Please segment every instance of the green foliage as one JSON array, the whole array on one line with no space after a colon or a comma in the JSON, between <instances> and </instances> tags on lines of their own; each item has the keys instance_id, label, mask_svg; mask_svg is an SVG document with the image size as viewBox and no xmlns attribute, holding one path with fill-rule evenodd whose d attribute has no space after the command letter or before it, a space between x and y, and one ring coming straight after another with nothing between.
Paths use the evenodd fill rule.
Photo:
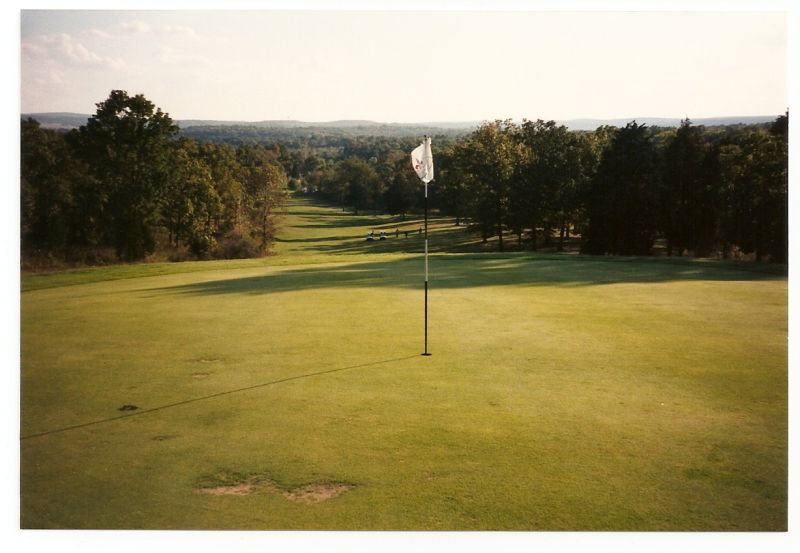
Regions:
<instances>
[{"instance_id":1,"label":"green foliage","mask_svg":"<svg viewBox=\"0 0 800 553\"><path fill-rule=\"evenodd\" d=\"M103 223L108 237L122 260L137 260L154 251L155 241L153 230L157 222L157 206L165 190L166 174L170 165L168 140L178 132L170 117L141 95L129 96L125 91L113 90L107 100L97 104L97 113L89 119L86 125L73 132L71 138L76 146L75 152L89 167L91 172L104 191L106 199L102 208Z\"/></svg>"},{"instance_id":2,"label":"green foliage","mask_svg":"<svg viewBox=\"0 0 800 553\"><path fill-rule=\"evenodd\" d=\"M714 162L717 154L706 138L702 127L694 127L687 118L681 125L666 147L664 154L664 176L660 201L663 215L662 227L667 243L668 253L672 253L673 248L677 248L679 255L685 250L690 250L706 256L712 249L715 242L717 216L716 211L720 185L717 168Z\"/></svg>"},{"instance_id":3,"label":"green foliage","mask_svg":"<svg viewBox=\"0 0 800 553\"><path fill-rule=\"evenodd\" d=\"M253 145L239 148L176 138L178 130L169 117L142 95L130 96L125 91L113 90L107 100L97 104L97 113L83 126L67 135L42 130L34 120L21 122L21 232L24 256L75 259L81 249L113 248L121 261L141 260L159 249L187 251L196 259L216 256L263 255L275 237L274 210L282 204L287 179L279 162L280 149ZM253 249L250 239L236 239L245 235L256 237L259 246ZM218 250L216 246L221 236L226 238L226 246ZM174 258L187 257L179 252Z\"/></svg>"},{"instance_id":4,"label":"green foliage","mask_svg":"<svg viewBox=\"0 0 800 553\"><path fill-rule=\"evenodd\" d=\"M339 182L339 186L344 189L344 198L346 203L354 208L356 215L361 210L373 205L380 196L379 182L377 173L370 163L358 157L351 156L337 165L335 178Z\"/></svg>"},{"instance_id":5,"label":"green foliage","mask_svg":"<svg viewBox=\"0 0 800 553\"><path fill-rule=\"evenodd\" d=\"M527 223L534 234L532 242L536 247L535 230L539 227L543 228L546 242L551 237L551 229L559 229L559 251L563 249L563 242L569 224L577 218L579 207L579 192L589 178L585 165L590 154L584 135L569 132L565 126L557 126L553 121L524 121L520 130L522 142L527 150L526 161L521 168L521 177L517 185L514 217L517 232L521 234Z\"/></svg>"},{"instance_id":6,"label":"green foliage","mask_svg":"<svg viewBox=\"0 0 800 553\"><path fill-rule=\"evenodd\" d=\"M469 137L467 145L468 153L463 159L465 164L464 171L467 176L472 199L471 206L471 216L480 225L484 238L496 233L499 238L499 249L503 251L503 236L504 228L508 221L509 211L512 201L511 193L517 171L523 159L524 152L515 136L517 127L509 120L497 121L484 124Z\"/></svg>"},{"instance_id":7,"label":"green foliage","mask_svg":"<svg viewBox=\"0 0 800 553\"><path fill-rule=\"evenodd\" d=\"M679 129L645 127L634 122L621 129L605 126L590 132L571 132L552 121L497 122L485 124L467 137L436 150L437 180L433 186L435 207L460 219L465 214L484 237L498 236L498 247L503 248L502 233L506 228L516 233L521 248L525 234L534 250L540 240L547 246L558 235L557 250L561 250L572 229L580 233L584 253L650 255L656 239L666 238L668 254L674 251L701 256L755 252L756 260L768 255L773 262L785 262L787 229L787 114L770 126L693 127L687 119Z\"/></svg>"},{"instance_id":8,"label":"green foliage","mask_svg":"<svg viewBox=\"0 0 800 553\"><path fill-rule=\"evenodd\" d=\"M314 194L358 213L366 210L403 215L420 212L423 187L411 169L408 154L419 143L410 127L399 133L378 126L356 124L346 128L253 127L250 139L233 127L193 127L180 138L170 118L143 97L114 90L86 125L66 136L41 129L33 122L22 122L21 231L24 256L88 257L85 252L114 248L122 260L142 259L157 248L182 250L176 258L252 253L253 249L236 236L254 240L262 256L276 237L275 209L281 206L287 186L301 194ZM654 244L666 243L667 253L726 257L753 254L756 259L786 260L788 226L788 113L769 125L692 126L687 119L678 130L629 124L624 128L602 126L592 132L574 132L549 120L486 122L471 133L439 131L433 136L436 180L429 184L429 204L435 214L452 216L503 249L508 231L517 235L517 249L544 247L559 250L580 240L584 252L651 254ZM216 248L223 236L230 247Z\"/></svg>"},{"instance_id":9,"label":"green foliage","mask_svg":"<svg viewBox=\"0 0 800 553\"><path fill-rule=\"evenodd\" d=\"M404 155L396 160L392 167L393 173L385 192L384 199L387 212L391 214L399 214L404 217L410 211L416 207L420 188L420 182L410 163L409 164L408 156Z\"/></svg>"},{"instance_id":10,"label":"green foliage","mask_svg":"<svg viewBox=\"0 0 800 553\"><path fill-rule=\"evenodd\" d=\"M588 200L588 226L583 251L594 254L607 253L622 255L649 255L658 229L657 222L658 162L656 149L644 126L632 122L616 132L608 148L605 152L592 182Z\"/></svg>"},{"instance_id":11,"label":"green foliage","mask_svg":"<svg viewBox=\"0 0 800 553\"><path fill-rule=\"evenodd\" d=\"M193 255L198 258L207 257L215 245L219 219L223 209L221 200L214 186L210 169L198 154L196 145L186 141L181 141L174 152L170 169L169 188L162 206L162 213L167 217L166 224L169 231L170 243L176 246L187 244Z\"/></svg>"},{"instance_id":12,"label":"green foliage","mask_svg":"<svg viewBox=\"0 0 800 553\"><path fill-rule=\"evenodd\" d=\"M282 205L285 200L287 179L286 175L281 165L276 161L277 155L271 151L255 146L245 146L239 150L238 157L243 170L246 195L245 211L251 235L258 238L261 250L265 252L270 242L274 240L275 230L274 210Z\"/></svg>"},{"instance_id":13,"label":"green foliage","mask_svg":"<svg viewBox=\"0 0 800 553\"><path fill-rule=\"evenodd\" d=\"M434 205L442 212L455 216L457 224L460 224L462 219L467 216L469 209L469 193L467 185L467 177L465 167L465 156L470 155L464 142L460 142L437 150L435 157L435 164L436 178L433 182L430 190Z\"/></svg>"},{"instance_id":14,"label":"green foliage","mask_svg":"<svg viewBox=\"0 0 800 553\"><path fill-rule=\"evenodd\" d=\"M220 259L242 259L258 257L263 254L263 250L259 242L247 233L243 233L237 229L233 229L222 236L217 243L214 253L214 257Z\"/></svg>"},{"instance_id":15,"label":"green foliage","mask_svg":"<svg viewBox=\"0 0 800 553\"><path fill-rule=\"evenodd\" d=\"M720 149L720 162L722 169L723 200L725 209L722 221L723 231L728 243L737 245L744 253L755 252L757 260L768 254L774 261L785 262L787 258L788 240L788 151L787 136L782 130L782 126L777 123L770 132L759 130L753 131L740 138L735 143L724 146Z\"/></svg>"},{"instance_id":16,"label":"green foliage","mask_svg":"<svg viewBox=\"0 0 800 553\"><path fill-rule=\"evenodd\" d=\"M91 233L90 229L80 227L80 210L91 210L91 201L81 196L82 190L71 187L73 181L91 181L85 166L67 155L68 145L61 134L41 129L37 121L29 119L21 123L21 235L23 253L30 253L36 250L46 250L63 249L70 243L70 239L83 238L86 243L86 235Z\"/></svg>"}]
</instances>

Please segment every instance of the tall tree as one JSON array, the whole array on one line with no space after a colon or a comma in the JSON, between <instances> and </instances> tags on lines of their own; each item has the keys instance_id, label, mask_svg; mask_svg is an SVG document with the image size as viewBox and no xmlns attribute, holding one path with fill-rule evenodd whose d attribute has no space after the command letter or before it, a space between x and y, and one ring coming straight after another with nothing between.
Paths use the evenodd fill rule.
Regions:
<instances>
[{"instance_id":1,"label":"tall tree","mask_svg":"<svg viewBox=\"0 0 800 553\"><path fill-rule=\"evenodd\" d=\"M356 214L361 210L374 206L381 195L380 183L376 170L366 160L352 156L339 163L336 168L335 178L344 193L344 201L351 206Z\"/></svg>"},{"instance_id":2,"label":"tall tree","mask_svg":"<svg viewBox=\"0 0 800 553\"><path fill-rule=\"evenodd\" d=\"M715 200L718 195L718 180L713 171L713 156L715 152L705 138L703 127L692 126L690 120L686 119L681 124L677 131L667 145L664 158L664 174L661 190L662 226L667 242L667 248L670 256L675 248L679 255L686 249L705 256L712 250L715 239L717 218Z\"/></svg>"},{"instance_id":3,"label":"tall tree","mask_svg":"<svg viewBox=\"0 0 800 553\"><path fill-rule=\"evenodd\" d=\"M72 138L80 154L101 186L105 198L104 221L109 237L120 258L128 260L140 259L155 249L154 230L159 221L158 205L165 186L171 150L166 144L179 131L169 116L142 95L130 96L123 90L113 90L107 100L97 104L97 111L86 124L73 133Z\"/></svg>"},{"instance_id":4,"label":"tall tree","mask_svg":"<svg viewBox=\"0 0 800 553\"><path fill-rule=\"evenodd\" d=\"M755 253L756 259L760 260L768 254L774 262L785 262L787 258L788 230L788 142L780 120L769 130L753 130L732 144L724 145L720 149L724 204L724 212L722 216L722 234L725 244L734 244L744 253Z\"/></svg>"},{"instance_id":5,"label":"tall tree","mask_svg":"<svg viewBox=\"0 0 800 553\"><path fill-rule=\"evenodd\" d=\"M23 253L28 254L37 251L48 255L71 256L75 253L65 251L76 247L81 250L92 249L102 244L99 225L104 198L95 181L88 172L88 167L73 155L73 151L61 133L41 128L37 121L29 119L21 123L21 236Z\"/></svg>"},{"instance_id":6,"label":"tall tree","mask_svg":"<svg viewBox=\"0 0 800 553\"><path fill-rule=\"evenodd\" d=\"M216 225L220 234L224 234L241 228L245 220L246 191L244 185L244 172L236 157L236 151L226 144L198 143L199 156L209 168L214 188L222 204L222 209L217 215Z\"/></svg>"},{"instance_id":7,"label":"tall tree","mask_svg":"<svg viewBox=\"0 0 800 553\"><path fill-rule=\"evenodd\" d=\"M578 206L578 191L587 177L584 166L588 145L581 136L552 121L545 122L539 119L535 122L524 120L520 132L522 141L528 152L525 163L521 169L521 179L524 184L518 188L515 196L522 207L520 211L520 218L528 218L520 222L530 224L535 249L535 229L540 226L544 229L546 240L551 236L551 229L557 229L559 233L558 251L562 251L570 226L577 214Z\"/></svg>"},{"instance_id":8,"label":"tall tree","mask_svg":"<svg viewBox=\"0 0 800 553\"><path fill-rule=\"evenodd\" d=\"M467 216L469 210L470 200L468 188L468 182L469 178L466 172L467 149L464 143L460 142L436 152L436 172L434 204L440 211L456 218L456 225L460 224L463 218Z\"/></svg>"},{"instance_id":9,"label":"tall tree","mask_svg":"<svg viewBox=\"0 0 800 553\"><path fill-rule=\"evenodd\" d=\"M588 209L588 227L583 248L586 253L597 254L609 253L620 255L649 255L657 232L658 194L658 176L657 153L644 125L639 125L634 121L616 131L608 148L604 153L596 174L592 180Z\"/></svg>"},{"instance_id":10,"label":"tall tree","mask_svg":"<svg viewBox=\"0 0 800 553\"><path fill-rule=\"evenodd\" d=\"M275 213L285 202L287 177L283 168L277 161L272 152L261 147L255 146L247 146L240 148L238 154L239 159L244 171L244 180L247 197L246 211L251 228L251 234L259 240L262 251L266 250L275 237L276 226Z\"/></svg>"},{"instance_id":11,"label":"tall tree","mask_svg":"<svg viewBox=\"0 0 800 553\"><path fill-rule=\"evenodd\" d=\"M219 215L223 210L222 202L214 187L210 169L199 154L199 145L191 140L183 139L174 147L175 151L171 157L172 161L169 169L167 189L162 197L161 211L164 224L168 229L170 242L177 246L185 243L197 258L207 257L215 245L218 228Z\"/></svg>"},{"instance_id":12,"label":"tall tree","mask_svg":"<svg viewBox=\"0 0 800 553\"><path fill-rule=\"evenodd\" d=\"M21 122L21 228L22 248L27 251L60 249L65 246L68 235L69 214L73 204L71 185L63 171L65 154L65 145L62 137L52 132L42 129L37 121L29 119Z\"/></svg>"},{"instance_id":13,"label":"tall tree","mask_svg":"<svg viewBox=\"0 0 800 553\"><path fill-rule=\"evenodd\" d=\"M420 187L420 182L413 169L406 155L395 161L393 165L393 171L385 192L385 202L386 210L391 214L400 214L404 220L407 212L415 207L418 191Z\"/></svg>"},{"instance_id":14,"label":"tall tree","mask_svg":"<svg viewBox=\"0 0 800 553\"><path fill-rule=\"evenodd\" d=\"M516 138L516 127L511 120L497 121L483 124L468 138L466 147L468 152L464 160L464 172L469 175L469 189L474 200L472 205L473 217L480 225L485 238L489 235L498 235L498 250L504 251L504 230L508 222L510 195L519 163L523 153L520 143Z\"/></svg>"}]
</instances>

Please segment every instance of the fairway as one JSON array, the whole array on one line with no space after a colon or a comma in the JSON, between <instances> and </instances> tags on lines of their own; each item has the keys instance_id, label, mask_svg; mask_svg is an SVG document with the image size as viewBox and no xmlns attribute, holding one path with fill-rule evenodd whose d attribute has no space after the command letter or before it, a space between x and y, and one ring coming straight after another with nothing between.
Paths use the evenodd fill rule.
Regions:
<instances>
[{"instance_id":1,"label":"fairway","mask_svg":"<svg viewBox=\"0 0 800 553\"><path fill-rule=\"evenodd\" d=\"M787 524L787 278L778 271L724 262L477 251L479 244L451 220L434 219L431 231L430 357L423 357L423 261L419 220L353 214L295 197L285 210L275 256L254 260L120 266L49 275L24 275L21 299L21 522L22 528L429 530L786 530ZM364 236L371 230L387 230L387 241L365 242Z\"/></svg>"}]
</instances>

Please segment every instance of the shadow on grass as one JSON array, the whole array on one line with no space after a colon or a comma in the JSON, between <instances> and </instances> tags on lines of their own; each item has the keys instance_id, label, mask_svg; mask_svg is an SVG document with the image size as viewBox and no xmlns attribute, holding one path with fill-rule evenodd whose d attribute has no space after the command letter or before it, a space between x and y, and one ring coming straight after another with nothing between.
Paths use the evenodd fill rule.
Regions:
<instances>
[{"instance_id":1,"label":"shadow on grass","mask_svg":"<svg viewBox=\"0 0 800 553\"><path fill-rule=\"evenodd\" d=\"M568 255L537 256L529 254L478 254L472 256L464 255L432 256L430 262L430 284L432 288L449 289L489 286L588 286L623 283L658 283L676 281L760 281L785 279L785 267L740 265L734 263L685 260L572 256ZM230 294L261 294L311 289L341 287L389 287L414 289L422 287L424 270L422 257L389 261L371 261L296 268L263 275L219 280L154 289L159 293L199 295Z\"/></svg>"},{"instance_id":2,"label":"shadow on grass","mask_svg":"<svg viewBox=\"0 0 800 553\"><path fill-rule=\"evenodd\" d=\"M223 391L203 396L188 399L168 404L132 411L125 414L107 418L31 434L21 436L20 441L64 432L111 422L126 418L143 415L189 404L262 388L287 382L340 372L389 364L419 357L415 355L409 356L364 363L360 364L286 377L245 387Z\"/></svg>"}]
</instances>

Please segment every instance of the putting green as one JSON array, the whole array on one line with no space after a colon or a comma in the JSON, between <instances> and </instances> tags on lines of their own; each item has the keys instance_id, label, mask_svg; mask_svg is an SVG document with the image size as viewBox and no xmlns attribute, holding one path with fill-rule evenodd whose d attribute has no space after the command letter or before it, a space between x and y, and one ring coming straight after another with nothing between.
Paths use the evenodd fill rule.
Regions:
<instances>
[{"instance_id":1,"label":"putting green","mask_svg":"<svg viewBox=\"0 0 800 553\"><path fill-rule=\"evenodd\" d=\"M353 215L296 198L287 207L278 255L260 260L131 266L24 277L21 301L21 521L24 528L676 530L784 530L787 523L787 282L785 276L723 263L533 254L443 253L472 249L469 236L446 220L436 220L431 237L430 357L422 357L422 267L419 235L403 235L419 222ZM362 238L371 228L388 230L389 240L368 243Z\"/></svg>"}]
</instances>

